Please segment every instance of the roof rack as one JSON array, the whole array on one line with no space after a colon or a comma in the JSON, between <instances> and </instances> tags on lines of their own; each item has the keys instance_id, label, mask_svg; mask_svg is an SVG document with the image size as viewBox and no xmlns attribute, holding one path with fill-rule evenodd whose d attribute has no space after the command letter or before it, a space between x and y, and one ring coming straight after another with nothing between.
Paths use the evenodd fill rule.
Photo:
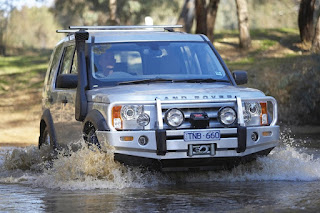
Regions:
<instances>
[{"instance_id":1,"label":"roof rack","mask_svg":"<svg viewBox=\"0 0 320 213\"><path fill-rule=\"evenodd\" d=\"M174 28L181 28L184 26L180 25L142 25L140 26L69 26L69 30L58 30L55 32L60 33L74 33L80 31L99 31L118 30L127 30L150 29L161 29L166 30L170 32L174 32Z\"/></svg>"}]
</instances>

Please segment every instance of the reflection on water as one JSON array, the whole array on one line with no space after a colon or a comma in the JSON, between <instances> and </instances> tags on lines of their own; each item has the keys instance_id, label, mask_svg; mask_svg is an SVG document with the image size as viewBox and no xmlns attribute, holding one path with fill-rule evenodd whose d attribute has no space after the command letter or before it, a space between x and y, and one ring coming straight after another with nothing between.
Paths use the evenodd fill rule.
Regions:
<instances>
[{"instance_id":1,"label":"reflection on water","mask_svg":"<svg viewBox=\"0 0 320 213\"><path fill-rule=\"evenodd\" d=\"M126 211L209 211L274 211L287 209L306 210L314 210L320 207L320 172L319 137L297 138L292 138L288 131L282 133L280 146L273 150L268 156L259 158L256 162L239 166L230 171L213 172L161 173L144 171L138 168L132 168L124 166L112 160L112 153L102 153L83 148L73 154L60 153L57 158L50 164L41 160L41 154L36 147L18 148L0 148L0 211L22 211L26 206L30 206L30 211L95 211L99 210L119 212Z\"/></svg>"}]
</instances>

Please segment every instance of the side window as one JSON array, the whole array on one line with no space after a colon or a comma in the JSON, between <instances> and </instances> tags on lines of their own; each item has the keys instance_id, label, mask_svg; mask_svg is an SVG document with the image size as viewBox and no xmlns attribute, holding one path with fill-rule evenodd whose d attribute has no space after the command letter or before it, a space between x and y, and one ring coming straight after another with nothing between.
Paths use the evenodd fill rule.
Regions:
<instances>
[{"instance_id":1,"label":"side window","mask_svg":"<svg viewBox=\"0 0 320 213\"><path fill-rule=\"evenodd\" d=\"M70 73L71 65L73 60L74 50L74 46L69 46L67 47L66 47L64 52L63 61L62 61L60 69L59 74L68 74Z\"/></svg>"},{"instance_id":2,"label":"side window","mask_svg":"<svg viewBox=\"0 0 320 213\"><path fill-rule=\"evenodd\" d=\"M77 60L77 52L75 51L73 58L71 70L71 74L77 74L78 72L78 68L77 70L78 65Z\"/></svg>"},{"instance_id":3,"label":"side window","mask_svg":"<svg viewBox=\"0 0 320 213\"><path fill-rule=\"evenodd\" d=\"M59 75L66 74L77 74L77 61L76 56L75 47L76 46L73 45L65 47L62 59L61 59L59 71L57 75L57 80L60 79L59 76ZM60 88L57 85L57 81L56 83L56 88Z\"/></svg>"},{"instance_id":4,"label":"side window","mask_svg":"<svg viewBox=\"0 0 320 213\"><path fill-rule=\"evenodd\" d=\"M50 68L49 79L47 82L47 85L51 84L53 76L55 76L54 71L56 71L58 69L61 55L62 45L58 45L60 46L56 47L52 60Z\"/></svg>"}]
</instances>

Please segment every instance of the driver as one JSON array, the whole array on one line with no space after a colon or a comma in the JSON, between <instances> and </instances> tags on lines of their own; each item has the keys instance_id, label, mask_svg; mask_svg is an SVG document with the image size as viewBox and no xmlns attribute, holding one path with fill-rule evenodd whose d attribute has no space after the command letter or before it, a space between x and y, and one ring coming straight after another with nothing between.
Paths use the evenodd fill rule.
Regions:
<instances>
[{"instance_id":1,"label":"driver","mask_svg":"<svg viewBox=\"0 0 320 213\"><path fill-rule=\"evenodd\" d=\"M114 66L116 62L116 58L115 60L113 52L110 52L108 51L99 56L98 61L98 70L96 74L99 76L104 77L105 77L113 73L114 69Z\"/></svg>"}]
</instances>

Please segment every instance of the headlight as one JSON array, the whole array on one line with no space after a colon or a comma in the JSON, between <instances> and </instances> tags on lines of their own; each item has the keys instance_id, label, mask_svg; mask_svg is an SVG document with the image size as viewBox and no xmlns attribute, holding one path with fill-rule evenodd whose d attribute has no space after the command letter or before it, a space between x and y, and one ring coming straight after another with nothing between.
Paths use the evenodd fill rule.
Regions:
<instances>
[{"instance_id":1,"label":"headlight","mask_svg":"<svg viewBox=\"0 0 320 213\"><path fill-rule=\"evenodd\" d=\"M246 111L250 113L251 115L255 116L259 115L260 116L261 111L261 107L259 103L257 102L245 102L245 107Z\"/></svg>"},{"instance_id":2,"label":"headlight","mask_svg":"<svg viewBox=\"0 0 320 213\"><path fill-rule=\"evenodd\" d=\"M267 103L265 102L244 102L243 105L243 109L244 121L246 125L247 126L251 126L268 125L267 105Z\"/></svg>"},{"instance_id":3,"label":"headlight","mask_svg":"<svg viewBox=\"0 0 320 213\"><path fill-rule=\"evenodd\" d=\"M234 109L229 107L225 107L225 108L220 109L218 113L218 116L220 123L226 126L229 126L235 123L237 117L236 113Z\"/></svg>"},{"instance_id":4,"label":"headlight","mask_svg":"<svg viewBox=\"0 0 320 213\"><path fill-rule=\"evenodd\" d=\"M112 110L112 122L113 126L117 129L142 129L147 126L150 122L150 116L144 110L144 106L142 105L123 105L121 106L114 106Z\"/></svg>"},{"instance_id":5,"label":"headlight","mask_svg":"<svg viewBox=\"0 0 320 213\"><path fill-rule=\"evenodd\" d=\"M175 128L180 126L184 121L184 115L182 111L178 109L174 108L173 109L169 109L165 114L165 122L171 127Z\"/></svg>"},{"instance_id":6,"label":"headlight","mask_svg":"<svg viewBox=\"0 0 320 213\"><path fill-rule=\"evenodd\" d=\"M121 112L121 116L123 120L133 120L137 119L140 114L141 114L143 110L143 106L141 105L126 105L122 107Z\"/></svg>"}]
</instances>

